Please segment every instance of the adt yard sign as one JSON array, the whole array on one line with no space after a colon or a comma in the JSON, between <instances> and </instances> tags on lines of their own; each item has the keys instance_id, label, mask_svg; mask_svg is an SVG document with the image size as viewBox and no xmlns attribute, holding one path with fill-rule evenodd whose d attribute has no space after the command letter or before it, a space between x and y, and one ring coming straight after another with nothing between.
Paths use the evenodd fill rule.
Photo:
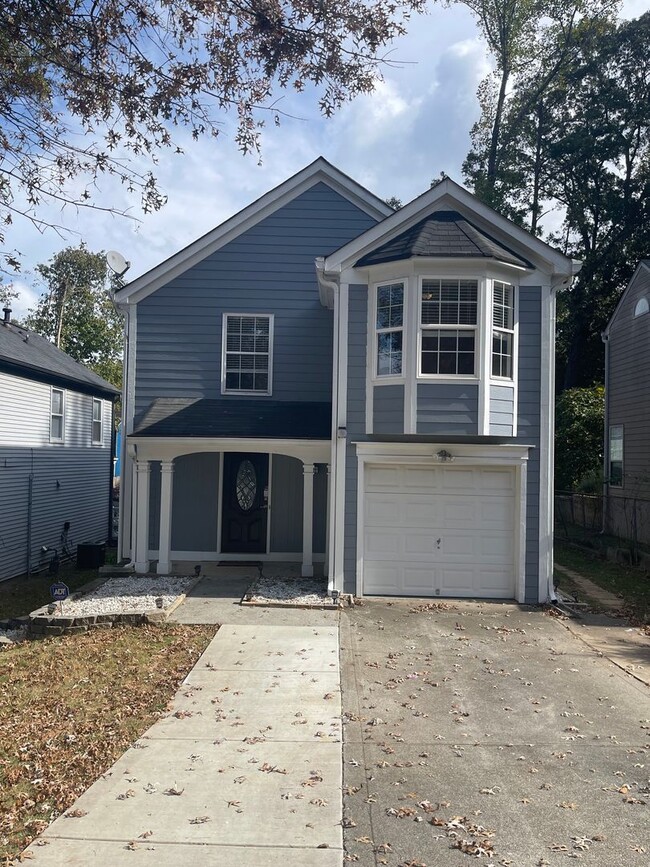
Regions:
<instances>
[{"instance_id":1,"label":"adt yard sign","mask_svg":"<svg viewBox=\"0 0 650 867\"><path fill-rule=\"evenodd\" d=\"M61 582L58 582L51 585L50 590L52 598L55 602L61 602L65 600L69 595L69 589L67 585Z\"/></svg>"}]
</instances>

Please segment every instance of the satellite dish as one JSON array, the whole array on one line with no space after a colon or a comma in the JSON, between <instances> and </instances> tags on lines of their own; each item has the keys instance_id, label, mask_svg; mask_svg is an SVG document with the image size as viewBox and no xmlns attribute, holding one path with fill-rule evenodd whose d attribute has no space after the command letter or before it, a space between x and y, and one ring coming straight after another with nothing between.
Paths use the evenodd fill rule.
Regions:
<instances>
[{"instance_id":1,"label":"satellite dish","mask_svg":"<svg viewBox=\"0 0 650 867\"><path fill-rule=\"evenodd\" d=\"M107 264L113 272L119 276L122 276L130 267L130 262L128 262L120 252L110 250L106 254Z\"/></svg>"}]
</instances>

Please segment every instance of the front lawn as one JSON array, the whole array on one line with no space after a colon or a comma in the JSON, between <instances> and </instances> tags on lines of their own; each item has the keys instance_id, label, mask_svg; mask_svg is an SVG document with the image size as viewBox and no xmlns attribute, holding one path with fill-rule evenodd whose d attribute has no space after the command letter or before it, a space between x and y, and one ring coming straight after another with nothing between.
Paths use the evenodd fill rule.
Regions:
<instances>
[{"instance_id":1,"label":"front lawn","mask_svg":"<svg viewBox=\"0 0 650 867\"><path fill-rule=\"evenodd\" d=\"M215 626L184 626L167 624L163 626L121 627L36 641L27 641L0 653L0 862L13 858L56 817L66 810L164 711L182 681L216 632Z\"/></svg>"}]
</instances>

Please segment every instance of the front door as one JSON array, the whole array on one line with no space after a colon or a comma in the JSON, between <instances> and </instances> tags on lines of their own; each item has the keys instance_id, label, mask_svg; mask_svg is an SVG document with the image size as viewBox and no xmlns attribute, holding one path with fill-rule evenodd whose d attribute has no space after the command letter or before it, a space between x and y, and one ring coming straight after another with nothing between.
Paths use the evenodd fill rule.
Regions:
<instances>
[{"instance_id":1,"label":"front door","mask_svg":"<svg viewBox=\"0 0 650 867\"><path fill-rule=\"evenodd\" d=\"M267 513L268 455L259 453L224 453L224 462L222 526L222 538L221 549L223 553L244 553L257 554L266 552L267 522Z\"/></svg>"}]
</instances>

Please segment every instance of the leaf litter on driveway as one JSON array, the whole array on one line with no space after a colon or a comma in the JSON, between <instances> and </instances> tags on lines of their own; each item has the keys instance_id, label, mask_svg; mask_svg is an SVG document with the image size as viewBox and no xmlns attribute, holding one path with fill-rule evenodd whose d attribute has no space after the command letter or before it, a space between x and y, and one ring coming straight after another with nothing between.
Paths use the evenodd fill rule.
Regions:
<instances>
[{"instance_id":1,"label":"leaf litter on driveway","mask_svg":"<svg viewBox=\"0 0 650 867\"><path fill-rule=\"evenodd\" d=\"M363 608L344 613L351 641L343 650L355 659L356 681L344 683L345 801L345 842L348 859L369 866L368 847L375 846L376 863L396 865L420 860L441 865L459 863L453 857L477 858L488 864L522 867L545 864L552 851L574 858L595 857L597 865L639 864L643 821L612 816L602 782L611 771L598 742L605 740L626 752L626 765L640 764L650 748L643 726L632 725L630 711L640 699L631 691L625 695L626 708L609 706L604 714L597 711L605 702L592 681L600 686L613 676L596 656L559 631L542 613L492 606L394 600L388 611L386 604L365 599ZM634 794L622 793L626 809L644 809L642 783L636 783ZM527 847L516 830L521 822L536 830ZM448 739L452 757L462 765L446 764L440 751ZM436 805L442 801L450 806L430 817L421 805ZM365 784L377 794L364 800L354 796ZM562 830L563 839L543 840L554 826ZM362 746L356 746L351 732L360 731ZM604 833L600 826L617 826L617 833ZM532 784L537 774L543 774L542 783ZM406 792L409 782L420 794ZM556 805L557 819L548 810ZM377 845L391 847L379 853ZM359 834L367 825L372 832Z\"/></svg>"}]
</instances>

